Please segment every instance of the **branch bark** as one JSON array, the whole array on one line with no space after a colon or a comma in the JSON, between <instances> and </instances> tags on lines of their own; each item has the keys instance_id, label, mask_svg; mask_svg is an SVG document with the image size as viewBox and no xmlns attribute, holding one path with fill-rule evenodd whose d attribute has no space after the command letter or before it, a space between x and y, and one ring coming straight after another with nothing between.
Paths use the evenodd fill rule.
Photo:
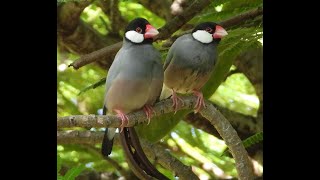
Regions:
<instances>
[{"instance_id":1,"label":"branch bark","mask_svg":"<svg viewBox=\"0 0 320 180\"><path fill-rule=\"evenodd\" d=\"M113 35L103 36L87 24L80 19L81 12L93 1L82 1L80 2L69 2L62 5L58 6L57 13L58 17L57 22L57 33L58 43L61 49L65 49L76 54L84 55L100 49L105 46L113 44L122 39L118 34L117 36ZM112 62L105 60L105 58L111 58L108 56L103 56L99 58L106 61L97 61L98 65L103 68L111 67L110 66ZM116 54L109 54L112 56Z\"/></svg>"},{"instance_id":2,"label":"branch bark","mask_svg":"<svg viewBox=\"0 0 320 180\"><path fill-rule=\"evenodd\" d=\"M127 23L126 19L125 19L122 17L118 7L119 1L120 0L99 0L98 2L97 0L97 5L102 9L104 13L108 15L111 22L111 26L112 30L108 33L116 36L118 36L119 30L125 29L124 28Z\"/></svg>"},{"instance_id":3,"label":"branch bark","mask_svg":"<svg viewBox=\"0 0 320 180\"><path fill-rule=\"evenodd\" d=\"M256 119L256 118L238 113L222 107L216 106L219 111L225 116L233 127L235 129L236 129L238 134L241 139L244 139L256 133L261 131L257 124ZM223 139L221 137L215 128L203 117L199 114L189 113L184 120L195 127L215 136L221 139Z\"/></svg>"},{"instance_id":4,"label":"branch bark","mask_svg":"<svg viewBox=\"0 0 320 180\"><path fill-rule=\"evenodd\" d=\"M253 179L253 172L252 165L248 157L248 155L237 133L234 129L229 122L208 100L205 101L207 108L201 110L200 114L208 120L216 128L218 132L224 140L226 144L229 148L235 160L236 164L236 168L238 172L239 179ZM58 128L83 127L87 128L96 127L120 127L121 122L116 116L92 115L87 116L85 115L74 115L76 116L58 117L57 122ZM165 113L169 113L174 111L172 106L172 102L170 99L166 99L155 104L154 109L157 116L161 115ZM128 114L129 120L127 127L131 127L140 123L147 122L147 119L143 111L139 111ZM195 96L186 96L182 98L183 102L183 106L179 107L179 110L184 109L193 109L195 103L197 99Z\"/></svg>"},{"instance_id":5,"label":"branch bark","mask_svg":"<svg viewBox=\"0 0 320 180\"><path fill-rule=\"evenodd\" d=\"M99 50L86 55L81 57L70 64L74 69L78 69L88 64L96 61L107 60L109 65L111 64L116 53L122 46L122 42L119 42L113 45L105 47ZM191 5L185 12L170 21L163 27L159 29L160 33L156 40L163 40L169 38L173 32L177 31L180 27L186 23L191 13L192 12L196 14L200 12L193 10L199 10L200 4L203 10L202 5L207 5L201 1L203 3L197 4L193 4L194 6ZM263 13L263 9L257 8L257 9L244 13L219 23L224 26L223 27L227 29L233 26L240 24L249 19L255 18ZM189 30L177 36L173 36L165 43L167 47L171 46L175 39L182 35L186 33L190 33L192 31ZM101 57L109 57L103 59ZM168 31L167 28L172 28ZM192 11L187 13L188 10Z\"/></svg>"},{"instance_id":6,"label":"branch bark","mask_svg":"<svg viewBox=\"0 0 320 180\"><path fill-rule=\"evenodd\" d=\"M141 138L140 142L148 158L152 159L160 163L164 168L168 169L173 170L175 174L179 176L179 179L185 180L196 179L200 179L193 173L191 168L182 164L179 160L174 157L164 148L158 144L152 144ZM58 131L57 136L57 140L58 144L91 144L93 145L101 143L105 132L84 131L80 131L70 130L66 132L62 131ZM120 145L119 135L116 135L114 141L114 145Z\"/></svg>"},{"instance_id":7,"label":"branch bark","mask_svg":"<svg viewBox=\"0 0 320 180\"><path fill-rule=\"evenodd\" d=\"M238 24L239 24L239 22L243 23L247 20L250 19L254 19L254 18L263 14L263 10L262 8L258 8L254 10L252 10L247 12L236 16L222 22L221 21L221 25L225 27L229 27L229 28Z\"/></svg>"},{"instance_id":8,"label":"branch bark","mask_svg":"<svg viewBox=\"0 0 320 180\"><path fill-rule=\"evenodd\" d=\"M179 29L186 23L190 20L197 14L199 13L206 7L211 3L211 1L205 0L194 0L188 8L180 14L174 17L171 21L167 22L164 26L159 29L159 32L161 32L157 38L158 40L160 39L161 40L166 39L171 36L171 34L175 32Z\"/></svg>"},{"instance_id":9,"label":"branch bark","mask_svg":"<svg viewBox=\"0 0 320 180\"><path fill-rule=\"evenodd\" d=\"M198 180L199 178L193 173L192 168L183 164L177 159L174 157L165 149L160 145L156 143L157 144L153 144L149 143L145 140L141 139L141 145L142 145L147 156L154 160L158 162L164 167L167 169L171 169L174 170L175 175L179 177L179 179L186 180Z\"/></svg>"},{"instance_id":10,"label":"branch bark","mask_svg":"<svg viewBox=\"0 0 320 180\"><path fill-rule=\"evenodd\" d=\"M151 0L138 0L138 2L144 6L146 8L147 8L160 17L166 19L167 21L172 18L172 16L170 12L170 6L171 0L163 0L159 1Z\"/></svg>"}]
</instances>

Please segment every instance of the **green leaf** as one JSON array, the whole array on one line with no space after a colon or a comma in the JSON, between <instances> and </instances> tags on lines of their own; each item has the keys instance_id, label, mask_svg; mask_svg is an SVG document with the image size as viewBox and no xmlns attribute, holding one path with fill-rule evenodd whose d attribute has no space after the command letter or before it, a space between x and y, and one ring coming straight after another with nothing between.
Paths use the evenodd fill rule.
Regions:
<instances>
[{"instance_id":1,"label":"green leaf","mask_svg":"<svg viewBox=\"0 0 320 180\"><path fill-rule=\"evenodd\" d=\"M60 175L58 175L57 178L57 180L64 180L64 177Z\"/></svg>"},{"instance_id":2,"label":"green leaf","mask_svg":"<svg viewBox=\"0 0 320 180\"><path fill-rule=\"evenodd\" d=\"M263 141L263 132L259 132L249 137L243 141L243 144L245 148L248 148L260 142L261 141Z\"/></svg>"},{"instance_id":3,"label":"green leaf","mask_svg":"<svg viewBox=\"0 0 320 180\"><path fill-rule=\"evenodd\" d=\"M58 174L62 166L62 160L60 156L58 154L57 157L57 172Z\"/></svg>"},{"instance_id":4,"label":"green leaf","mask_svg":"<svg viewBox=\"0 0 320 180\"><path fill-rule=\"evenodd\" d=\"M85 165L82 164L82 165L75 167L72 168L68 170L63 179L66 180L74 180L76 176L77 177L85 168Z\"/></svg>"},{"instance_id":5,"label":"green leaf","mask_svg":"<svg viewBox=\"0 0 320 180\"><path fill-rule=\"evenodd\" d=\"M202 89L203 95L207 98L211 96L215 92L219 86L223 81L228 73L236 57L246 50L259 46L258 40L262 34L258 34L256 33L261 32L261 28L237 28L239 29L232 30L227 33L229 33L221 42L218 48L219 54L218 60L214 68L210 78L206 84Z\"/></svg>"},{"instance_id":6,"label":"green leaf","mask_svg":"<svg viewBox=\"0 0 320 180\"><path fill-rule=\"evenodd\" d=\"M85 92L91 89L94 89L105 84L106 82L106 77L104 78L102 78L97 82L88 86L81 90L79 90L81 91L77 94L80 95Z\"/></svg>"}]
</instances>

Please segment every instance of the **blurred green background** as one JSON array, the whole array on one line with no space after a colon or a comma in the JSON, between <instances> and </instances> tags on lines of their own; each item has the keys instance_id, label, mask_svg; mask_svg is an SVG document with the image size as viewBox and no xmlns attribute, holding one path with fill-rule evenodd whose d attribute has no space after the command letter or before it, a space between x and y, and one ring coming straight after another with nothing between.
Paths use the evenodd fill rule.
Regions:
<instances>
[{"instance_id":1,"label":"blurred green background","mask_svg":"<svg viewBox=\"0 0 320 180\"><path fill-rule=\"evenodd\" d=\"M221 41L219 48L219 61L232 57L232 66L227 67L229 72L218 85L216 91L210 93L209 99L218 106L237 113L256 119L259 115L258 110L261 105L255 87L245 74L239 70L234 60L239 56L254 49L258 49L263 46L262 35L262 22L261 17L247 22L243 25L236 26L228 29L229 35ZM209 133L197 128L185 121L180 121L177 125L158 142L170 150L171 154L186 165L190 166L200 179L219 179L238 177L232 157L220 156L226 147L224 141ZM102 108L105 90L105 84L98 87L79 94L85 88L97 82L107 76L107 69L95 64L89 64L77 70L67 66L81 56L79 54L61 46L58 42L57 49L57 100L58 116L99 114ZM73 177L65 172L72 170L76 174L88 172L108 172L109 178L116 179L122 175L109 161L103 159L100 153L101 144L90 145L86 144L57 144L58 173L60 179L66 176ZM201 22L208 21L218 22L262 6L262 0L214 0L209 6L199 13L188 23L191 27ZM122 28L115 32L109 15L105 13L98 0L86 6L80 16L82 21L106 38L112 33L117 33L121 40L123 32ZM119 2L117 7L122 18L127 22L139 16L148 19L155 27L160 28L169 20L153 12L154 8L146 7L140 1L126 0ZM127 171L129 171L122 149L118 146L114 146L113 151L110 158ZM175 179L174 173L157 164L159 170L171 179ZM161 46L164 40L153 44L161 51L164 59L168 49ZM58 3L58 8L74 2L73 1ZM258 175L262 174L262 165L257 165ZM98 129L92 128L91 131L102 131L105 129ZM72 130L85 130L82 128L75 128ZM82 178L78 175L77 179Z\"/></svg>"}]
</instances>

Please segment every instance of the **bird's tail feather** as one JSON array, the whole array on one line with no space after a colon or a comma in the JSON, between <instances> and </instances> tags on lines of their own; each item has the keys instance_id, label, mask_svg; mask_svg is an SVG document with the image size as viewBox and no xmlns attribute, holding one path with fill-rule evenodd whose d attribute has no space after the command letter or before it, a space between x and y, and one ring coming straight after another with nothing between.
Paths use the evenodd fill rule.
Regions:
<instances>
[{"instance_id":1,"label":"bird's tail feather","mask_svg":"<svg viewBox=\"0 0 320 180\"><path fill-rule=\"evenodd\" d=\"M159 101L160 101L164 99L166 99L171 96L172 92L170 88L168 88L164 83L162 89L159 99L158 97Z\"/></svg>"},{"instance_id":2,"label":"bird's tail feather","mask_svg":"<svg viewBox=\"0 0 320 180\"><path fill-rule=\"evenodd\" d=\"M102 155L106 157L111 154L112 149L113 145L114 138L112 137L110 140L108 137L108 132L110 132L110 129L106 128L103 139L102 144L101 151Z\"/></svg>"},{"instance_id":3,"label":"bird's tail feather","mask_svg":"<svg viewBox=\"0 0 320 180\"><path fill-rule=\"evenodd\" d=\"M122 146L130 168L139 179L152 179L147 173L143 171L143 168L141 168L141 163L138 158L133 151L133 150L131 147L131 143L130 138L128 134L128 128L124 128L122 132L120 134L120 141Z\"/></svg>"},{"instance_id":4,"label":"bird's tail feather","mask_svg":"<svg viewBox=\"0 0 320 180\"><path fill-rule=\"evenodd\" d=\"M106 128L103 139L102 144L101 151L102 155L106 157L111 154L112 149L113 145L114 136L115 132L116 129L114 128ZM103 108L103 115L106 115L107 110L105 106Z\"/></svg>"},{"instance_id":5,"label":"bird's tail feather","mask_svg":"<svg viewBox=\"0 0 320 180\"><path fill-rule=\"evenodd\" d=\"M137 173L141 174L143 171L149 175L156 178L160 180L168 180L168 178L159 172L151 163L148 159L143 151L138 137L133 127L129 127L131 128L124 128L123 132L121 134L120 132L121 143L124 149L125 149L125 153L128 158L129 161L136 161L134 162L130 162L131 166L133 164L138 165L138 167L134 167L136 171L140 171Z\"/></svg>"}]
</instances>

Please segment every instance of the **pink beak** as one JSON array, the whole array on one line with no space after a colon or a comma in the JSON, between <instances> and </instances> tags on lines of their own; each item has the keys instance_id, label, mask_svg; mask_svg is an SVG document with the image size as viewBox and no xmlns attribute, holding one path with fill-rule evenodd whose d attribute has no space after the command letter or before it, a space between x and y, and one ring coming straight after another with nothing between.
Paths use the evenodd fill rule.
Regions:
<instances>
[{"instance_id":1,"label":"pink beak","mask_svg":"<svg viewBox=\"0 0 320 180\"><path fill-rule=\"evenodd\" d=\"M146 31L144 35L144 37L145 39L152 38L160 33L159 32L156 28L155 28L149 24L147 24L146 27Z\"/></svg>"},{"instance_id":2,"label":"pink beak","mask_svg":"<svg viewBox=\"0 0 320 180\"><path fill-rule=\"evenodd\" d=\"M220 27L222 26L217 25L216 28L214 35L213 33L213 38L218 39L216 38L221 38L229 34L227 32L224 28Z\"/></svg>"}]
</instances>

